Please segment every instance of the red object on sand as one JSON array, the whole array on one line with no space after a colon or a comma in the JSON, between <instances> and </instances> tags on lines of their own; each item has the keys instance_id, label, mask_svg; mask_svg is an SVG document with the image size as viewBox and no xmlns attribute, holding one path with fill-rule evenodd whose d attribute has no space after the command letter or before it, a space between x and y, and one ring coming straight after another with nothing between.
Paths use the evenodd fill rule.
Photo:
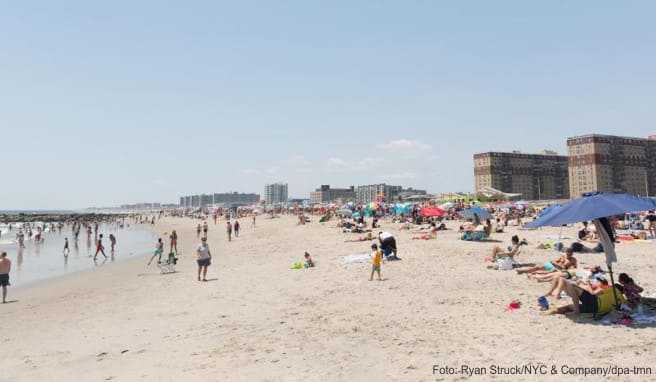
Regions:
<instances>
[{"instance_id":1,"label":"red object on sand","mask_svg":"<svg viewBox=\"0 0 656 382\"><path fill-rule=\"evenodd\" d=\"M506 308L506 311L513 311L518 309L521 307L521 303L519 301L515 300L514 299L511 303L510 302Z\"/></svg>"},{"instance_id":2,"label":"red object on sand","mask_svg":"<svg viewBox=\"0 0 656 382\"><path fill-rule=\"evenodd\" d=\"M425 207L420 210L420 215L424 217L441 217L446 216L447 212L442 209L437 207Z\"/></svg>"}]
</instances>

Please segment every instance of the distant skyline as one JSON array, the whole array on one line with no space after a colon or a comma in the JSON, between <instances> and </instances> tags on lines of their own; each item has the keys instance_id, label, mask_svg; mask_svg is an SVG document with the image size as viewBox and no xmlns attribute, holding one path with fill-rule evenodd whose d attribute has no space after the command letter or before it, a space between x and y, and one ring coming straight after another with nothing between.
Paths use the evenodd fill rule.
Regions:
<instances>
[{"instance_id":1,"label":"distant skyline","mask_svg":"<svg viewBox=\"0 0 656 382\"><path fill-rule=\"evenodd\" d=\"M265 182L287 181L290 197L305 197L322 183L337 187L384 182L440 192L473 190L473 153L491 151L536 152L546 148L566 155L566 137L593 133L645 137L656 132L656 32L652 26L656 3L644 1L530 2L357 2L337 1L231 2L197 1L170 3L156 1L118 2L4 2L0 16L0 50L0 138L3 162L0 210L67 209L149 202L176 203L181 195L230 191L263 193Z\"/></svg>"}]
</instances>

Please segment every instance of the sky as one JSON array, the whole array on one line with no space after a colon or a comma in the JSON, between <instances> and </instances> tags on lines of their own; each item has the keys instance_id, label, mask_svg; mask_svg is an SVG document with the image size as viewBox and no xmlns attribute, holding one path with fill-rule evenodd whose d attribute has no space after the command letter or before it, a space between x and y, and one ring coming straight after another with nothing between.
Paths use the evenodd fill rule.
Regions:
<instances>
[{"instance_id":1,"label":"sky","mask_svg":"<svg viewBox=\"0 0 656 382\"><path fill-rule=\"evenodd\" d=\"M305 197L322 183L336 187L383 182L421 188L431 192L472 191L474 152L519 150L532 153L547 148L566 154L566 137L592 133L643 136L656 133L656 30L653 25L656 3L647 1L560 1L538 2L514 1L230 1L0 1L0 153L4 162L0 192L0 209L67 209L141 202L176 202L184 194L237 191L262 193L265 182L288 181L290 196Z\"/></svg>"}]
</instances>

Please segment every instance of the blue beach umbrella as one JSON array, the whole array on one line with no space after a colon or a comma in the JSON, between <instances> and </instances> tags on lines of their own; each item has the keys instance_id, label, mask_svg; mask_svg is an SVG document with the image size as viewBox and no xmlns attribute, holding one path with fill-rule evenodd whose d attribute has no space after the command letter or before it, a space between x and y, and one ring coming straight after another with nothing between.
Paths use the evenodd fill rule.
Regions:
<instances>
[{"instance_id":1,"label":"blue beach umbrella","mask_svg":"<svg viewBox=\"0 0 656 382\"><path fill-rule=\"evenodd\" d=\"M557 208L549 208L549 211L543 212L538 219L530 223L526 224L526 228L536 228L544 226L560 226L585 221L589 221L609 216L622 215L626 213L646 211L656 209L656 204L651 198L639 197L627 194L613 193L592 193L590 194L585 194L581 197L564 204Z\"/></svg>"},{"instance_id":2,"label":"blue beach umbrella","mask_svg":"<svg viewBox=\"0 0 656 382\"><path fill-rule=\"evenodd\" d=\"M462 211L461 216L465 218L466 219L472 219L476 216L473 215L478 215L478 217L482 220L490 219L491 218L491 214L487 210L480 207L473 207Z\"/></svg>"},{"instance_id":3,"label":"blue beach umbrella","mask_svg":"<svg viewBox=\"0 0 656 382\"><path fill-rule=\"evenodd\" d=\"M614 285L612 265L617 259L615 252L613 235L607 217L656 209L656 202L650 198L638 197L633 195L616 193L590 193L564 204L560 207L552 209L534 221L525 226L529 228L536 228L544 226L559 226L592 220L595 226L605 253L611 280L611 285ZM615 288L613 288L613 292L616 306L619 306Z\"/></svg>"}]
</instances>

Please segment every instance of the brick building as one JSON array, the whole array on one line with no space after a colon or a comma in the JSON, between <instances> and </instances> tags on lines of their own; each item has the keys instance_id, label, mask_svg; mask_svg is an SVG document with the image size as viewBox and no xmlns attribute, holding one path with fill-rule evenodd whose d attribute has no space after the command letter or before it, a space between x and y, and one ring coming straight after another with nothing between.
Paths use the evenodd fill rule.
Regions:
<instances>
[{"instance_id":1,"label":"brick building","mask_svg":"<svg viewBox=\"0 0 656 382\"><path fill-rule=\"evenodd\" d=\"M568 157L559 155L554 152L546 151L539 154L528 154L517 152L491 152L474 154L474 160L475 189L477 193L486 186L507 193L516 193L521 194L523 199L531 200L552 199L569 199L568 163Z\"/></svg>"},{"instance_id":2,"label":"brick building","mask_svg":"<svg viewBox=\"0 0 656 382\"><path fill-rule=\"evenodd\" d=\"M569 138L567 142L569 154L569 188L573 197L578 196L586 192L600 191L615 192L625 192L641 196L654 195L656 191L656 183L653 179L656 175L656 141L653 137L647 138L637 138L593 134Z\"/></svg>"}]
</instances>

